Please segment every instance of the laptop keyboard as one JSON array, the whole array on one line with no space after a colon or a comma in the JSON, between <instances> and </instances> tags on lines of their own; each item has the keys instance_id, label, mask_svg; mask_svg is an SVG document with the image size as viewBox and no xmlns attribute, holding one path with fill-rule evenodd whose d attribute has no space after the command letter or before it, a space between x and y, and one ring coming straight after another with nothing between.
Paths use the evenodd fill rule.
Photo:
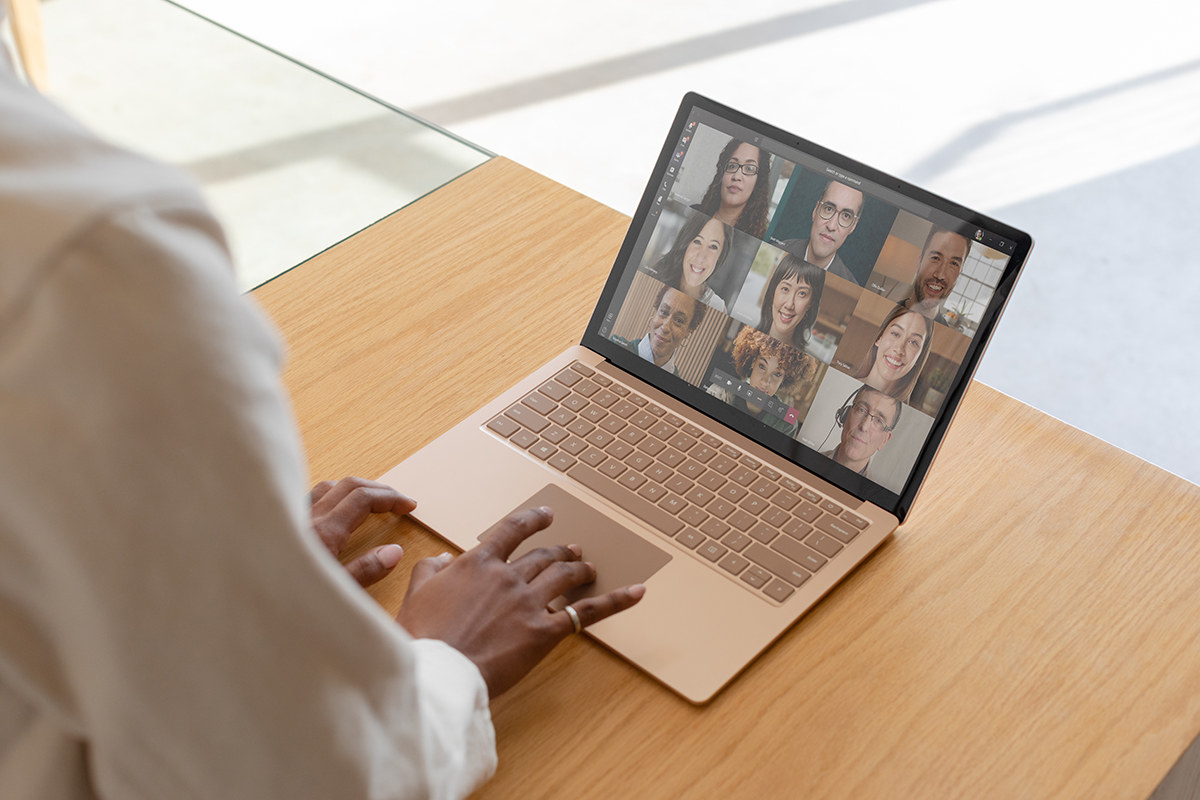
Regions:
<instances>
[{"instance_id":1,"label":"laptop keyboard","mask_svg":"<svg viewBox=\"0 0 1200 800\"><path fill-rule=\"evenodd\" d=\"M793 478L785 476L732 445L676 416L638 393L577 361L485 424L489 431L575 480L632 514L677 546L764 599L782 603L867 526L867 521Z\"/></svg>"}]
</instances>

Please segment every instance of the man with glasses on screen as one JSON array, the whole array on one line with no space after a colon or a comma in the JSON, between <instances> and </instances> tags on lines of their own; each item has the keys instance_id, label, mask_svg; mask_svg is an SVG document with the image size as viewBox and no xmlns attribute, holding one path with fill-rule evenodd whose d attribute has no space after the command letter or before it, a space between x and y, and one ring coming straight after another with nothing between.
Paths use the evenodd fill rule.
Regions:
<instances>
[{"instance_id":1,"label":"man with glasses on screen","mask_svg":"<svg viewBox=\"0 0 1200 800\"><path fill-rule=\"evenodd\" d=\"M862 211L863 195L861 191L831 179L826 185L812 212L812 225L809 239L790 239L782 243L785 249L834 275L862 286L863 281L853 274L836 253L856 227Z\"/></svg>"},{"instance_id":2,"label":"man with glasses on screen","mask_svg":"<svg viewBox=\"0 0 1200 800\"><path fill-rule=\"evenodd\" d=\"M870 460L891 440L892 433L899 421L901 409L900 401L864 384L835 414L835 422L842 428L840 444L836 447L821 454L836 461L851 470L872 480L878 479L870 473Z\"/></svg>"}]
</instances>

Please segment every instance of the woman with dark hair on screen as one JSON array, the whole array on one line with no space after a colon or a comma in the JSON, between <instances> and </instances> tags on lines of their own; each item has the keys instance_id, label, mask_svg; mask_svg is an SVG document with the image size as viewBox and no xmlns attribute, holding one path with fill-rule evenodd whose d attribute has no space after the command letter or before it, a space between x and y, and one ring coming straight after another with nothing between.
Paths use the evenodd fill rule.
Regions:
<instances>
[{"instance_id":1,"label":"woman with dark hair on screen","mask_svg":"<svg viewBox=\"0 0 1200 800\"><path fill-rule=\"evenodd\" d=\"M760 319L757 329L770 335L782 343L803 351L809 339L817 314L825 279L825 271L790 253L783 256L776 267L767 285L762 305Z\"/></svg>"},{"instance_id":2,"label":"woman with dark hair on screen","mask_svg":"<svg viewBox=\"0 0 1200 800\"><path fill-rule=\"evenodd\" d=\"M770 154L755 145L733 138L721 152L717 162L714 176L701 202L694 207L761 240L766 235L770 187Z\"/></svg>"},{"instance_id":3,"label":"woman with dark hair on screen","mask_svg":"<svg viewBox=\"0 0 1200 800\"><path fill-rule=\"evenodd\" d=\"M784 404L788 404L778 393L790 391L800 381L810 379L816 372L814 359L749 326L743 326L736 336L731 353L733 368L739 378L757 391ZM778 431L794 436L798 428L798 422L790 422L768 410L764 406L745 399L724 387L714 384L709 386L707 392Z\"/></svg>"},{"instance_id":4,"label":"woman with dark hair on screen","mask_svg":"<svg viewBox=\"0 0 1200 800\"><path fill-rule=\"evenodd\" d=\"M873 344L853 376L863 381L871 387L903 402L909 402L916 380L928 357L931 346L933 322L921 314L898 305L887 317L879 328Z\"/></svg>"},{"instance_id":5,"label":"woman with dark hair on screen","mask_svg":"<svg viewBox=\"0 0 1200 800\"><path fill-rule=\"evenodd\" d=\"M721 312L726 313L726 302L708 286L708 281L721 267L727 258L732 241L733 232L729 225L703 214L696 213L691 215L682 226L671 249L656 262L654 268L659 277L664 283Z\"/></svg>"}]
</instances>

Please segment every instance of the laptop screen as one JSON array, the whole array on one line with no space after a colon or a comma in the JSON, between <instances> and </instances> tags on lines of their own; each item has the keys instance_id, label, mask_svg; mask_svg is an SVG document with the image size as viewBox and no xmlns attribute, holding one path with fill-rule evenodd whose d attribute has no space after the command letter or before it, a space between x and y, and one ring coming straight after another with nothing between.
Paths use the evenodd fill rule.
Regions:
<instances>
[{"instance_id":1,"label":"laptop screen","mask_svg":"<svg viewBox=\"0 0 1200 800\"><path fill-rule=\"evenodd\" d=\"M684 101L582 343L631 373L856 496L905 517L1032 243L1026 234L692 93Z\"/></svg>"}]
</instances>

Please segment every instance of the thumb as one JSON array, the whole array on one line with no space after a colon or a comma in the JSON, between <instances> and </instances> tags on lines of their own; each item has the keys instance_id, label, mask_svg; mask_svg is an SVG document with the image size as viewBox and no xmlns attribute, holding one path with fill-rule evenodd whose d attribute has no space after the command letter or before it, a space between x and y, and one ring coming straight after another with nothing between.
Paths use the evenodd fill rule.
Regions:
<instances>
[{"instance_id":1,"label":"thumb","mask_svg":"<svg viewBox=\"0 0 1200 800\"><path fill-rule=\"evenodd\" d=\"M347 564L346 569L359 584L365 588L370 586L388 575L399 562L403 554L403 550L398 544L390 544L375 549Z\"/></svg>"}]
</instances>

